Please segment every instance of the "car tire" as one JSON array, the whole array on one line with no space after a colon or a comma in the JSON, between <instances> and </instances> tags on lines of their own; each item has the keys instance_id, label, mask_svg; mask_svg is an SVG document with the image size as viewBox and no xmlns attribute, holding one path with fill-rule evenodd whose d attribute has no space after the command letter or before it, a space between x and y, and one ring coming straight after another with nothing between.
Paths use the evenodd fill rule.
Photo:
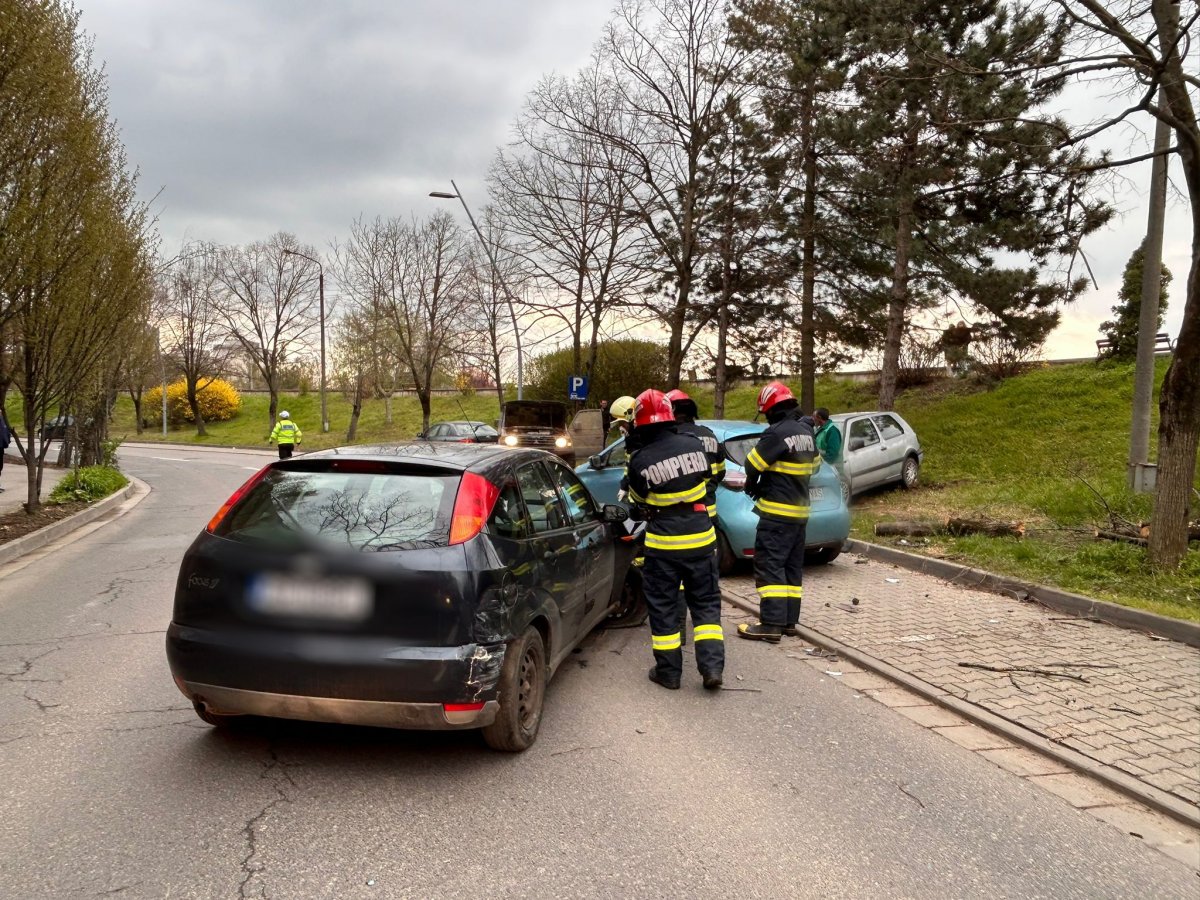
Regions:
<instances>
[{"instance_id":1,"label":"car tire","mask_svg":"<svg viewBox=\"0 0 1200 900\"><path fill-rule=\"evenodd\" d=\"M825 547L820 547L806 552L805 557L805 565L825 565L830 563L839 557L841 553L841 548Z\"/></svg>"},{"instance_id":2,"label":"car tire","mask_svg":"<svg viewBox=\"0 0 1200 900\"><path fill-rule=\"evenodd\" d=\"M618 603L608 614L601 627L625 627L641 623L647 615L647 610L640 572L640 570L631 567L624 582Z\"/></svg>"},{"instance_id":3,"label":"car tire","mask_svg":"<svg viewBox=\"0 0 1200 900\"><path fill-rule=\"evenodd\" d=\"M718 531L717 537L718 570L720 575L725 576L730 575L733 571L737 563L737 559L727 538L722 532Z\"/></svg>"},{"instance_id":4,"label":"car tire","mask_svg":"<svg viewBox=\"0 0 1200 900\"><path fill-rule=\"evenodd\" d=\"M216 728L227 729L235 726L244 720L245 716L235 715L224 715L211 712L204 704L195 701L194 710L199 718L206 723Z\"/></svg>"},{"instance_id":5,"label":"car tire","mask_svg":"<svg viewBox=\"0 0 1200 900\"><path fill-rule=\"evenodd\" d=\"M919 479L919 460L914 456L910 456L905 459L902 467L901 476L901 484L907 490L912 490L917 486Z\"/></svg>"},{"instance_id":6,"label":"car tire","mask_svg":"<svg viewBox=\"0 0 1200 900\"><path fill-rule=\"evenodd\" d=\"M483 740L491 749L509 752L525 751L535 742L541 723L547 676L545 647L540 633L531 626L506 651L499 684L499 711L494 721L482 729Z\"/></svg>"}]
</instances>

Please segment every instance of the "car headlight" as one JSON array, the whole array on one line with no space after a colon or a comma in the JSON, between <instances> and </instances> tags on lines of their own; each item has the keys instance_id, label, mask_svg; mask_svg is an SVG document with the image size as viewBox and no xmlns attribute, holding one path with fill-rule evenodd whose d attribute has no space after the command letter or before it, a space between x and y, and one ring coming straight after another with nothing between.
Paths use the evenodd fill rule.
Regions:
<instances>
[{"instance_id":1,"label":"car headlight","mask_svg":"<svg viewBox=\"0 0 1200 900\"><path fill-rule=\"evenodd\" d=\"M558 437L555 441L555 447L561 449L566 447L570 445L569 439L565 437Z\"/></svg>"},{"instance_id":2,"label":"car headlight","mask_svg":"<svg viewBox=\"0 0 1200 900\"><path fill-rule=\"evenodd\" d=\"M511 434L504 437L503 441L506 446L512 447L518 445L518 439L515 435L511 435Z\"/></svg>"}]
</instances>

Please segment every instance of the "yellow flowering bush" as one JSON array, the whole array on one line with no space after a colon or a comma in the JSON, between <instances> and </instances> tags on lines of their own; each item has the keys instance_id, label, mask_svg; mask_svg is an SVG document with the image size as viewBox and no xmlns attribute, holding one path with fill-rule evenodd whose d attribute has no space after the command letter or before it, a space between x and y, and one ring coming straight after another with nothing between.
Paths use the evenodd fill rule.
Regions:
<instances>
[{"instance_id":1,"label":"yellow flowering bush","mask_svg":"<svg viewBox=\"0 0 1200 900\"><path fill-rule=\"evenodd\" d=\"M198 397L201 415L206 422L232 420L241 409L240 393L227 381L220 379L207 380L202 379ZM168 424L175 425L194 422L194 416L187 400L186 383L182 378L168 385L167 394L167 408ZM161 423L162 413L162 387L156 387L147 391L143 399L142 409L148 424Z\"/></svg>"}]
</instances>

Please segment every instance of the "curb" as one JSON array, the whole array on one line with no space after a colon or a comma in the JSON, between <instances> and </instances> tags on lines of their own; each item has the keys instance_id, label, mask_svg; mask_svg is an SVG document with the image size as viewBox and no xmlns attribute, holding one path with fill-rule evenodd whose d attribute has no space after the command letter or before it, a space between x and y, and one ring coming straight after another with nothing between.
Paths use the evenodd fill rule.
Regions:
<instances>
[{"instance_id":1,"label":"curb","mask_svg":"<svg viewBox=\"0 0 1200 900\"><path fill-rule=\"evenodd\" d=\"M831 651L865 669L873 672L928 700L1018 744L1047 756L1157 811L1194 828L1200 828L1200 811L1178 798L1143 783L1124 773L1047 739L975 705L952 695L895 667L823 634L798 624L798 633L805 641ZM722 600L752 614L758 614L757 605L722 591Z\"/></svg>"},{"instance_id":2,"label":"curb","mask_svg":"<svg viewBox=\"0 0 1200 900\"><path fill-rule=\"evenodd\" d=\"M0 565L11 563L92 522L110 512L132 497L138 502L150 493L151 489L145 482L128 475L129 485L99 501L92 506L62 520L0 546Z\"/></svg>"},{"instance_id":3,"label":"curb","mask_svg":"<svg viewBox=\"0 0 1200 900\"><path fill-rule=\"evenodd\" d=\"M176 449L182 451L209 452L239 452L248 454L276 456L274 449L256 448L234 445L193 445L180 442L153 442L123 441L121 446L142 449Z\"/></svg>"},{"instance_id":4,"label":"curb","mask_svg":"<svg viewBox=\"0 0 1200 900\"><path fill-rule=\"evenodd\" d=\"M844 550L875 560L944 579L962 586L1010 595L1026 594L1016 599L1032 601L1053 610L1104 622L1118 627L1146 632L1200 649L1200 623L1180 620L1018 579L999 575L947 561L899 550L886 546L848 538Z\"/></svg>"}]
</instances>

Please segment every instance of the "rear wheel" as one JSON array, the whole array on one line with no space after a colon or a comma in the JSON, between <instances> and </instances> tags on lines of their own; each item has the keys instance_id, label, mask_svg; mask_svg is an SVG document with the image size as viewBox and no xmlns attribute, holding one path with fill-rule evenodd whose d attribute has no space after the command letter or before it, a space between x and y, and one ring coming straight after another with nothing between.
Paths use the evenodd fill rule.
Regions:
<instances>
[{"instance_id":1,"label":"rear wheel","mask_svg":"<svg viewBox=\"0 0 1200 900\"><path fill-rule=\"evenodd\" d=\"M919 461L915 456L910 456L905 459L902 469L902 484L905 489L912 489L917 486L919 478Z\"/></svg>"},{"instance_id":2,"label":"rear wheel","mask_svg":"<svg viewBox=\"0 0 1200 900\"><path fill-rule=\"evenodd\" d=\"M737 558L734 554L731 546L727 538L722 532L718 531L717 536L718 568L721 575L727 575L731 574L737 562Z\"/></svg>"},{"instance_id":3,"label":"rear wheel","mask_svg":"<svg viewBox=\"0 0 1200 900\"><path fill-rule=\"evenodd\" d=\"M836 559L841 553L840 548L828 547L819 547L806 552L805 557L805 564L810 565L824 565L829 563Z\"/></svg>"},{"instance_id":4,"label":"rear wheel","mask_svg":"<svg viewBox=\"0 0 1200 900\"><path fill-rule=\"evenodd\" d=\"M539 632L531 626L506 651L499 687L500 709L493 723L481 729L486 744L493 749L511 752L523 751L533 744L540 728L547 677L544 642Z\"/></svg>"}]
</instances>

